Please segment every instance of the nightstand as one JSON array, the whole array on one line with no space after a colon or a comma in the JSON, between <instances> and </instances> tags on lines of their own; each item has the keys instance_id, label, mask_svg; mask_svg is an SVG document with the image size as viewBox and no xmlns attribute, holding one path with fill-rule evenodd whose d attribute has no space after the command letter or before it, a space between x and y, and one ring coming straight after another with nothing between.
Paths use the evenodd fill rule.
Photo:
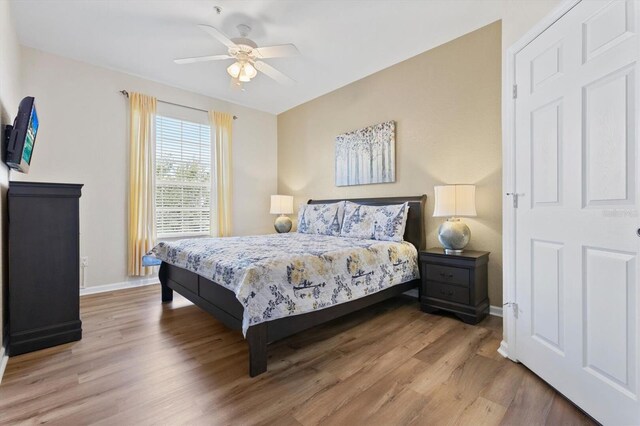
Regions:
<instances>
[{"instance_id":1,"label":"nightstand","mask_svg":"<svg viewBox=\"0 0 640 426\"><path fill-rule=\"evenodd\" d=\"M490 252L465 250L462 254L445 254L443 248L432 248L420 252L421 294L421 309L425 312L431 313L441 310L452 312L466 323L475 324L485 318L489 312L487 266Z\"/></svg>"}]
</instances>

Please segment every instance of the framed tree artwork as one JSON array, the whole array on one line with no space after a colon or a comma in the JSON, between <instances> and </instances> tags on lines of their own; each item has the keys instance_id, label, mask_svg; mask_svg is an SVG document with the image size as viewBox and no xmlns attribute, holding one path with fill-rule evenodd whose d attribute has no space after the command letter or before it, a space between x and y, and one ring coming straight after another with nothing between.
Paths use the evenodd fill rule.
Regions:
<instances>
[{"instance_id":1,"label":"framed tree artwork","mask_svg":"<svg viewBox=\"0 0 640 426\"><path fill-rule=\"evenodd\" d=\"M347 186L395 182L395 121L388 121L361 129L345 133L336 137L335 158L336 186Z\"/></svg>"}]
</instances>

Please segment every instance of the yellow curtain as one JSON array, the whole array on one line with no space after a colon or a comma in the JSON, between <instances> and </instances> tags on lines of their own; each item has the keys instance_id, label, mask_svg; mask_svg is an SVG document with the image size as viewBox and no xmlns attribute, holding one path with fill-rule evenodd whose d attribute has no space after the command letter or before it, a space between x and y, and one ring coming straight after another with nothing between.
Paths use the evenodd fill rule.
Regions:
<instances>
[{"instance_id":1,"label":"yellow curtain","mask_svg":"<svg viewBox=\"0 0 640 426\"><path fill-rule=\"evenodd\" d=\"M154 133L157 98L137 93L130 93L130 164L129 197L128 252L128 272L130 276L142 276L153 273L152 267L142 267L142 256L155 245L156 235L155 210L155 138Z\"/></svg>"},{"instance_id":2,"label":"yellow curtain","mask_svg":"<svg viewBox=\"0 0 640 426\"><path fill-rule=\"evenodd\" d=\"M215 208L212 209L211 222L211 229L212 235L222 237L230 236L232 231L232 224L231 219L232 205L231 159L233 118L231 114L213 111L209 111L209 118L212 130L212 157L213 171L212 194L214 194L214 200Z\"/></svg>"}]
</instances>

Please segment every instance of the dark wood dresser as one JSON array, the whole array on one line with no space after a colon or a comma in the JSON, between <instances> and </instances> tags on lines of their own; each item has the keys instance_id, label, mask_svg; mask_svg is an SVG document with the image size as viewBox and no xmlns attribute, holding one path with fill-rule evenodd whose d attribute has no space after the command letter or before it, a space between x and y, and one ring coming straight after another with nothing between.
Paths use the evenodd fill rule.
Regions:
<instances>
[{"instance_id":1,"label":"dark wood dresser","mask_svg":"<svg viewBox=\"0 0 640 426\"><path fill-rule=\"evenodd\" d=\"M489 312L487 265L490 252L465 250L462 254L445 254L443 248L433 248L420 252L421 284L421 310L431 313L440 310L452 312L466 323L475 324L485 318Z\"/></svg>"},{"instance_id":2,"label":"dark wood dresser","mask_svg":"<svg viewBox=\"0 0 640 426\"><path fill-rule=\"evenodd\" d=\"M75 184L36 183L11 181L8 192L9 232L8 250L9 258L9 275L8 296L9 330L8 353L12 356L81 339L82 332L79 311L79 201L82 185Z\"/></svg>"}]
</instances>

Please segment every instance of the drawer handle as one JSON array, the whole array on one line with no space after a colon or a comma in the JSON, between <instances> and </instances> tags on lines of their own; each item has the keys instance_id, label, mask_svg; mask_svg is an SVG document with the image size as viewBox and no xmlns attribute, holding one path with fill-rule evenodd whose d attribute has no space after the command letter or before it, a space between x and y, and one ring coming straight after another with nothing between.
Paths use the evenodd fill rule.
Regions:
<instances>
[{"instance_id":1,"label":"drawer handle","mask_svg":"<svg viewBox=\"0 0 640 426\"><path fill-rule=\"evenodd\" d=\"M453 295L453 291L446 291L441 289L440 291L442 293L440 294L452 296Z\"/></svg>"},{"instance_id":2,"label":"drawer handle","mask_svg":"<svg viewBox=\"0 0 640 426\"><path fill-rule=\"evenodd\" d=\"M440 275L440 276L444 277L453 278L453 274L452 273L446 274L445 272L441 272Z\"/></svg>"}]
</instances>

